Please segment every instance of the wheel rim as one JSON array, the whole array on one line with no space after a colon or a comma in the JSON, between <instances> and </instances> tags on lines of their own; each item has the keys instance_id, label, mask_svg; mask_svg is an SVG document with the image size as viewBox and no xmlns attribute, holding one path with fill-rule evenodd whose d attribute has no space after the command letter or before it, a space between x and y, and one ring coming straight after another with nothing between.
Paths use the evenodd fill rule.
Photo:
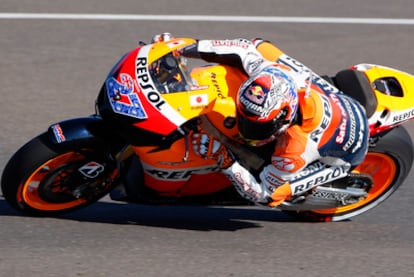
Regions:
<instances>
[{"instance_id":1,"label":"wheel rim","mask_svg":"<svg viewBox=\"0 0 414 277\"><path fill-rule=\"evenodd\" d=\"M374 181L374 185L370 190L366 198L357 202L357 203L336 208L332 209L314 210L312 211L321 214L337 214L346 213L355 210L364 206L372 202L379 197L390 188L397 173L397 167L395 161L389 156L383 153L379 153L369 152L366 157L363 163L353 170L360 173L365 173L371 175Z\"/></svg>"},{"instance_id":2,"label":"wheel rim","mask_svg":"<svg viewBox=\"0 0 414 277\"><path fill-rule=\"evenodd\" d=\"M38 210L49 211L56 211L70 209L88 202L88 199L84 197L77 198L68 192L67 187L59 186L61 179L73 172L73 164L78 163L83 160L85 160L85 156L83 154L75 152L69 152L58 156L46 162L40 166L22 183L18 192L18 196L21 196L19 202L24 203L33 208ZM48 179L46 186L41 185L45 179ZM62 167L62 165L67 165L67 167Z\"/></svg>"}]
</instances>

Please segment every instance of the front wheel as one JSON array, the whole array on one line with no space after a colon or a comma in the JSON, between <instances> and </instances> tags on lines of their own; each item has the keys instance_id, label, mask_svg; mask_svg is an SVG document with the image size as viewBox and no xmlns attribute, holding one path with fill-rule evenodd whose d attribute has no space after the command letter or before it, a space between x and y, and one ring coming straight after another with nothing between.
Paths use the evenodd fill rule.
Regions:
<instances>
[{"instance_id":1,"label":"front wheel","mask_svg":"<svg viewBox=\"0 0 414 277\"><path fill-rule=\"evenodd\" d=\"M318 221L339 221L351 218L375 207L389 197L402 184L409 173L414 159L413 148L413 144L409 134L403 127L398 127L379 140L375 146L370 148L365 160L355 169L356 172L368 174L372 177L374 182L372 187L368 192L367 197L355 203L332 209L326 209L307 211L300 211L296 212L290 211L284 211L292 216L307 220Z\"/></svg>"},{"instance_id":2,"label":"front wheel","mask_svg":"<svg viewBox=\"0 0 414 277\"><path fill-rule=\"evenodd\" d=\"M55 147L49 140L49 136L45 133L30 141L15 153L4 169L1 184L3 194L8 203L18 210L34 215L49 216L71 211L97 201L111 190L117 173L115 164L98 142L93 139L84 142L80 141L72 147Z\"/></svg>"}]
</instances>

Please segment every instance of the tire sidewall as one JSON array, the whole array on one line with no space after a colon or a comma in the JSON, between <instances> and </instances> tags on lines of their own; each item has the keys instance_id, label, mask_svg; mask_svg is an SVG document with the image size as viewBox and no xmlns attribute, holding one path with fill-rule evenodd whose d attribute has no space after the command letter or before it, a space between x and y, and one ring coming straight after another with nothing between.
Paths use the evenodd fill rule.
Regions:
<instances>
[{"instance_id":1,"label":"tire sidewall","mask_svg":"<svg viewBox=\"0 0 414 277\"><path fill-rule=\"evenodd\" d=\"M55 215L68 212L88 205L98 200L110 191L109 190L102 193L99 198L89 200L85 203L79 205L68 209L55 211L45 211L36 209L30 206L23 201L19 200L21 197L21 187L32 174L36 170L44 163L59 156L69 152L76 152L82 149L90 149L101 155L105 152L102 141L97 138L91 138L75 140L64 144L55 144L51 142L49 134L46 132L34 138L19 149L11 158L4 169L1 181L1 186L3 195L8 203L13 207L18 210L31 215L46 216Z\"/></svg>"}]
</instances>

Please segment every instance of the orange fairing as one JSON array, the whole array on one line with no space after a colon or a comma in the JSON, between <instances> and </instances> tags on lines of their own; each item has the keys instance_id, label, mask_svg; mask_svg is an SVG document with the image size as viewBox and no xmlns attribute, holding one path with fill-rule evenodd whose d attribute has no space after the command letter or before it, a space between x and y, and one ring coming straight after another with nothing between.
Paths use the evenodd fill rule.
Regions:
<instances>
[{"instance_id":1,"label":"orange fairing","mask_svg":"<svg viewBox=\"0 0 414 277\"><path fill-rule=\"evenodd\" d=\"M216 192L230 186L230 182L219 170L215 160L202 158L194 154L191 143L183 138L178 140L168 150L150 152L155 147L134 147L134 151L140 158L144 168L146 185L164 195L173 196L183 196ZM219 65L210 65L201 67L196 67L191 70L188 76L191 80L191 86L188 91L175 91L171 93L163 93L162 97L169 106L185 120L189 120L205 114L210 122L225 135L232 138L237 138L238 133L235 124L236 109L234 100L241 84L248 77L239 71L231 67ZM156 43L149 53L149 64L170 52L173 48L178 49L194 42L188 39L176 39L168 42Z\"/></svg>"},{"instance_id":2,"label":"orange fairing","mask_svg":"<svg viewBox=\"0 0 414 277\"><path fill-rule=\"evenodd\" d=\"M155 147L134 147L134 151L140 158L144 167L145 185L167 196L183 196L216 192L230 186L231 182L220 172L215 160L202 158L193 153L191 142L184 139L177 140L168 150L150 152ZM193 68L188 74L191 79L192 87L187 91L162 94L163 99L186 121L204 114L216 128L227 137L237 140L238 136L235 117L236 117L235 98L242 83L246 80L247 76L232 67L220 65L205 66ZM148 56L149 64L175 49L179 49L194 42L190 39L174 39L174 40L154 44ZM275 60L283 53L270 43L262 43L257 47L268 59Z\"/></svg>"},{"instance_id":3,"label":"orange fairing","mask_svg":"<svg viewBox=\"0 0 414 277\"><path fill-rule=\"evenodd\" d=\"M191 140L187 146L184 138L178 140L167 150L153 152L149 153L155 147L134 147L135 151L140 158L144 169L144 179L145 185L153 189L166 196L183 196L210 193L218 191L232 185L229 181L219 170L217 163L214 159L205 159L195 154L192 148Z\"/></svg>"},{"instance_id":4,"label":"orange fairing","mask_svg":"<svg viewBox=\"0 0 414 277\"><path fill-rule=\"evenodd\" d=\"M266 41L264 41L257 45L257 50L268 60L273 62L278 60L278 59L283 53L281 50L274 45Z\"/></svg>"}]
</instances>

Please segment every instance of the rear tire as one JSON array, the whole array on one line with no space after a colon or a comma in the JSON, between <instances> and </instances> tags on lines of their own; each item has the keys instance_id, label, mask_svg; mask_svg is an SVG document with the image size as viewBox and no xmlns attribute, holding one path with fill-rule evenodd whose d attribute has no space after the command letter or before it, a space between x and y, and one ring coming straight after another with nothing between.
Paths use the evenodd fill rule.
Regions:
<instances>
[{"instance_id":1,"label":"rear tire","mask_svg":"<svg viewBox=\"0 0 414 277\"><path fill-rule=\"evenodd\" d=\"M369 151L364 162L355 169L355 171L369 174L374 179L374 183L368 194L367 198L354 204L336 208L337 209L327 209L307 211L283 211L292 216L301 220L314 221L342 221L358 215L372 209L390 197L404 181L409 173L413 163L414 157L412 140L404 127L397 127L378 141L375 147L370 147Z\"/></svg>"},{"instance_id":2,"label":"rear tire","mask_svg":"<svg viewBox=\"0 0 414 277\"><path fill-rule=\"evenodd\" d=\"M63 146L52 144L46 132L30 141L15 153L4 169L1 181L1 186L4 197L11 206L18 210L32 215L49 216L68 212L88 205L98 200L110 191L113 187L114 179L117 174L115 163L108 156L97 139L79 140L72 144Z\"/></svg>"}]
</instances>

